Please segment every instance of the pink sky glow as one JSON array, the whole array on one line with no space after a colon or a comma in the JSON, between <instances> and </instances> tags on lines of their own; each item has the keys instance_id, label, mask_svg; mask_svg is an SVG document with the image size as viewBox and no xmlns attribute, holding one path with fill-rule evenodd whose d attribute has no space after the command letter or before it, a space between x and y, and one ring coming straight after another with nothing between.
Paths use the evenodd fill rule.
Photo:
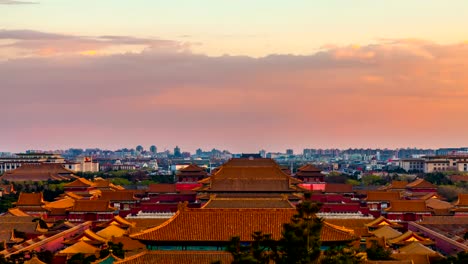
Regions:
<instances>
[{"instance_id":1,"label":"pink sky glow","mask_svg":"<svg viewBox=\"0 0 468 264\"><path fill-rule=\"evenodd\" d=\"M1 44L0 54L6 54L0 62L1 122L0 151L20 151L28 149L55 149L73 147L89 147L114 148L157 145L160 150L178 145L184 150L194 151L198 147L206 149L215 147L236 152L249 152L264 149L271 151L283 151L289 147L298 151L304 148L395 147L443 147L468 145L468 42L450 45L418 40L384 40L371 45L328 46L311 55L273 55L257 58L245 56L209 56L191 52L190 43L180 43L176 41L119 37L86 38L35 32L14 32L0 31L0 35L11 34L3 38L17 41ZM123 47L129 52L115 52Z\"/></svg>"}]
</instances>

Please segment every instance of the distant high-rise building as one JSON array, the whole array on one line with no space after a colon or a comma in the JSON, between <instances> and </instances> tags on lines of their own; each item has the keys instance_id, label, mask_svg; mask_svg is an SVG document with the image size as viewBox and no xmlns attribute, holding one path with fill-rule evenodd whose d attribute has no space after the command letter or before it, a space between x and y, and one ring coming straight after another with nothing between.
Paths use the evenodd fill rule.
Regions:
<instances>
[{"instance_id":1,"label":"distant high-rise building","mask_svg":"<svg viewBox=\"0 0 468 264\"><path fill-rule=\"evenodd\" d=\"M177 145L174 149L174 156L177 157L181 157L182 155L181 154L181 150Z\"/></svg>"},{"instance_id":2,"label":"distant high-rise building","mask_svg":"<svg viewBox=\"0 0 468 264\"><path fill-rule=\"evenodd\" d=\"M201 156L203 154L203 150L200 148L199 147L196 151L196 154L197 156Z\"/></svg>"},{"instance_id":3,"label":"distant high-rise building","mask_svg":"<svg viewBox=\"0 0 468 264\"><path fill-rule=\"evenodd\" d=\"M286 152L287 155L294 155L293 149L287 149Z\"/></svg>"},{"instance_id":4,"label":"distant high-rise building","mask_svg":"<svg viewBox=\"0 0 468 264\"><path fill-rule=\"evenodd\" d=\"M158 153L157 152L157 147L154 145L153 144L150 148L150 152L154 154Z\"/></svg>"},{"instance_id":5,"label":"distant high-rise building","mask_svg":"<svg viewBox=\"0 0 468 264\"><path fill-rule=\"evenodd\" d=\"M262 158L266 158L266 151L262 149L262 150L259 151L259 153Z\"/></svg>"}]
</instances>

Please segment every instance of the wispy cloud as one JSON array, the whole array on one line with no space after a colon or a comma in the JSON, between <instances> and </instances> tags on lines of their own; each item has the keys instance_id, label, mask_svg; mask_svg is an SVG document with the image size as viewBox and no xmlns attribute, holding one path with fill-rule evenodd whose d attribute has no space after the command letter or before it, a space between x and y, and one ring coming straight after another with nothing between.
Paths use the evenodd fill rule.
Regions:
<instances>
[{"instance_id":1,"label":"wispy cloud","mask_svg":"<svg viewBox=\"0 0 468 264\"><path fill-rule=\"evenodd\" d=\"M20 5L35 4L39 4L39 2L24 1L14 0L0 0L0 5Z\"/></svg>"},{"instance_id":2,"label":"wispy cloud","mask_svg":"<svg viewBox=\"0 0 468 264\"><path fill-rule=\"evenodd\" d=\"M190 43L185 43L176 41L151 38L142 38L130 36L113 36L109 35L101 36L80 36L64 34L51 33L29 30L0 30L0 40L9 40L9 43L0 44L0 48L8 48L9 58L14 58L16 54L19 57L44 56L71 55L81 54L108 53L123 53L129 51L135 51L139 52L143 50L154 49L170 51L171 50L175 51L186 50L190 47Z\"/></svg>"}]
</instances>

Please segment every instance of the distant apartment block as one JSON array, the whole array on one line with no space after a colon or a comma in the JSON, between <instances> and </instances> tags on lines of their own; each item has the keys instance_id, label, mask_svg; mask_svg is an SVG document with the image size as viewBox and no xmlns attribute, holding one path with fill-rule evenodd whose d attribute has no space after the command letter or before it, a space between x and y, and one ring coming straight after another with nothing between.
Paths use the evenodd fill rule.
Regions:
<instances>
[{"instance_id":1,"label":"distant apartment block","mask_svg":"<svg viewBox=\"0 0 468 264\"><path fill-rule=\"evenodd\" d=\"M0 157L0 173L12 171L20 167L25 164L32 164L55 163L62 164L64 168L71 170L75 172L95 172L99 171L99 165L97 162L93 162L92 158L88 157L81 157L75 162L66 161L60 154L40 153L17 153L19 154L12 155L8 157Z\"/></svg>"}]
</instances>

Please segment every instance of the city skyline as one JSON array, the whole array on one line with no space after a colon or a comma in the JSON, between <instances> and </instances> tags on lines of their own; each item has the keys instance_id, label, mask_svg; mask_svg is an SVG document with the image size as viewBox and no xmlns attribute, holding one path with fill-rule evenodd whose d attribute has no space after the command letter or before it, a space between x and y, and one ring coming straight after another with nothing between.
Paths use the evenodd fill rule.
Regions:
<instances>
[{"instance_id":1,"label":"city skyline","mask_svg":"<svg viewBox=\"0 0 468 264\"><path fill-rule=\"evenodd\" d=\"M225 2L211 1L209 6L198 5L195 1L174 2L142 1L138 4L128 1L21 1L0 1L2 24L0 31L0 74L2 99L0 110L4 115L0 136L0 147L8 151L31 149L58 149L78 146L111 148L161 142L167 147L179 145L191 150L203 146L250 152L260 149L283 150L289 148L298 150L304 146L318 148L381 147L394 148L410 146L425 148L455 147L466 145L468 86L468 55L467 28L459 25L468 24L466 1L454 1L449 5L436 1L394 1L390 3L330 1L324 4L298 0L295 5L273 1L251 3L247 1Z\"/></svg>"}]
</instances>

